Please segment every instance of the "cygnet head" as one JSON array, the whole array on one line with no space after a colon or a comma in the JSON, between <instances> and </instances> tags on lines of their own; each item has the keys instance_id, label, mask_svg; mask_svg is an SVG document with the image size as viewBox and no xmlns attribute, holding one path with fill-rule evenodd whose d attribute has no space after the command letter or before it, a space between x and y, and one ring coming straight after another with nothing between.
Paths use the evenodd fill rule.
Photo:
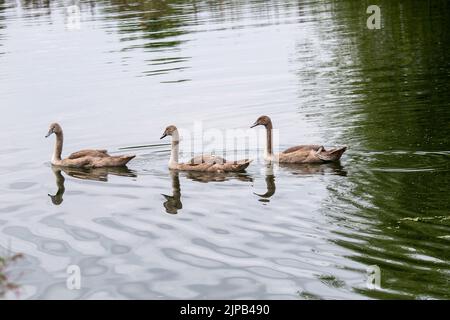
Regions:
<instances>
[{"instance_id":1,"label":"cygnet head","mask_svg":"<svg viewBox=\"0 0 450 320\"><path fill-rule=\"evenodd\" d=\"M166 136L170 136L174 135L175 132L177 132L177 130L176 126L172 125L171 125L167 127L164 132L160 139L162 139L166 137Z\"/></svg>"},{"instance_id":2,"label":"cygnet head","mask_svg":"<svg viewBox=\"0 0 450 320\"><path fill-rule=\"evenodd\" d=\"M257 126L262 125L266 127L271 126L272 124L271 120L268 116L262 115L264 116L260 116L256 121L250 128L256 127Z\"/></svg>"},{"instance_id":3,"label":"cygnet head","mask_svg":"<svg viewBox=\"0 0 450 320\"><path fill-rule=\"evenodd\" d=\"M57 123L52 123L49 128L48 132L45 137L46 138L53 134L55 134L57 135L62 133L62 129L60 125Z\"/></svg>"}]
</instances>

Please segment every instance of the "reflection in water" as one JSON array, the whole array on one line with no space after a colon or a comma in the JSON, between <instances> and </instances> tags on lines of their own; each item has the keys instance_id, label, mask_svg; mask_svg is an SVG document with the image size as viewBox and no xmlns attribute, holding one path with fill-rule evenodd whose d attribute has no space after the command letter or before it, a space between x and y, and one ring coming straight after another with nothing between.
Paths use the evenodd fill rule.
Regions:
<instances>
[{"instance_id":1,"label":"reflection in water","mask_svg":"<svg viewBox=\"0 0 450 320\"><path fill-rule=\"evenodd\" d=\"M65 190L65 184L64 186L65 179L61 172L61 171L62 170L52 166L52 170L55 176L57 188L58 188L57 193L54 195L48 194L48 195L51 199L52 203L55 205L60 205L63 201L63 197Z\"/></svg>"},{"instance_id":2,"label":"reflection in water","mask_svg":"<svg viewBox=\"0 0 450 320\"><path fill-rule=\"evenodd\" d=\"M83 180L87 180L107 182L108 180L108 175L111 175L127 177L137 177L137 175L131 170L126 167L97 168L93 169L71 168L64 167L52 166L51 168L55 176L57 188L58 188L56 195L47 194L51 199L51 200L54 205L60 205L63 201L63 196L65 192L65 179L62 174L62 170L66 174L72 177Z\"/></svg>"},{"instance_id":3,"label":"reflection in water","mask_svg":"<svg viewBox=\"0 0 450 320\"><path fill-rule=\"evenodd\" d=\"M236 180L244 182L252 182L253 178L249 175L245 173L223 173L201 172L195 172L189 171L183 173L187 179L197 182L205 183L212 182L223 182L231 180ZM177 214L183 207L181 200L181 190L179 177L180 173L178 170L169 170L170 175L172 183L172 196L162 194L166 200L163 205L167 213L173 214Z\"/></svg>"},{"instance_id":4,"label":"reflection in water","mask_svg":"<svg viewBox=\"0 0 450 320\"><path fill-rule=\"evenodd\" d=\"M267 190L264 194L253 193L256 195L260 197L259 201L262 202L269 202L271 197L275 194L276 188L274 170L274 164L269 162L266 166L265 171L266 169L265 175L265 179Z\"/></svg>"},{"instance_id":5,"label":"reflection in water","mask_svg":"<svg viewBox=\"0 0 450 320\"><path fill-rule=\"evenodd\" d=\"M299 164L281 163L277 164L280 169L293 175L304 175L327 174L337 175L342 176L348 175L344 168L339 161L337 162L326 163L320 164ZM270 198L275 194L276 190L276 182L275 184L276 176L274 171L275 165L271 163L266 164L265 173L266 192L261 194L259 193L253 193L261 198L258 201L266 203L270 202Z\"/></svg>"},{"instance_id":6,"label":"reflection in water","mask_svg":"<svg viewBox=\"0 0 450 320\"><path fill-rule=\"evenodd\" d=\"M347 172L342 165L340 161L335 162L326 163L318 164L299 164L279 163L280 169L287 170L294 175L301 175L324 174L332 174L342 176L346 176Z\"/></svg>"},{"instance_id":7,"label":"reflection in water","mask_svg":"<svg viewBox=\"0 0 450 320\"><path fill-rule=\"evenodd\" d=\"M120 167L107 167L90 169L74 168L61 167L59 168L68 175L78 179L87 180L99 181L106 182L108 181L108 175L120 176L125 177L137 177L136 173L125 166Z\"/></svg>"},{"instance_id":8,"label":"reflection in water","mask_svg":"<svg viewBox=\"0 0 450 320\"><path fill-rule=\"evenodd\" d=\"M245 173L241 173L225 172L221 173L205 172L195 172L191 171L186 173L186 178L190 179L197 182L202 182L206 183L211 182L222 182L232 180L236 180L244 182L252 182L253 178L249 174Z\"/></svg>"},{"instance_id":9,"label":"reflection in water","mask_svg":"<svg viewBox=\"0 0 450 320\"><path fill-rule=\"evenodd\" d=\"M3 30L6 26L4 23L5 18L4 15L5 6L3 2L4 1L0 1L0 48L4 45L2 44L3 36ZM0 53L1 54L2 54L1 50Z\"/></svg>"},{"instance_id":10,"label":"reflection in water","mask_svg":"<svg viewBox=\"0 0 450 320\"><path fill-rule=\"evenodd\" d=\"M334 241L340 246L353 251L349 258L367 265L378 265L382 271L382 291L357 288L358 292L373 298L426 298L430 297L449 298L448 282L450 256L446 236L450 233L448 183L450 176L450 165L448 160L450 111L449 69L450 51L448 20L450 9L448 1L408 1L402 2L382 1L384 27L377 32L360 32L364 17L358 14L364 7L365 3L355 4L345 1L338 1L332 12L332 19L343 27L332 34L342 42L350 44L357 59L346 59L345 55L337 54L334 63L341 70L351 71L342 75L340 81L333 81L333 91L354 96L353 108L334 106L342 119L337 119L334 112L326 111L335 118L329 121L338 126L348 122L343 119L353 119L352 125L347 126L344 135L349 144L363 150L350 158L347 165L356 169L345 182L329 186L330 196L326 203L324 212L340 229L335 231L340 237ZM333 70L330 66L329 78L333 78ZM336 210L329 210L331 203Z\"/></svg>"},{"instance_id":11,"label":"reflection in water","mask_svg":"<svg viewBox=\"0 0 450 320\"><path fill-rule=\"evenodd\" d=\"M189 41L186 37L182 37L190 32L189 27L195 24L196 1L191 2L176 0L156 0L148 1L142 0L130 2L125 0L79 1L31 1L22 0L18 2L28 18L38 19L42 17L50 16L56 12L60 12L63 5L65 9L76 4L82 14L80 25L82 29L86 12L94 18L100 11L103 20L114 22L104 27L114 28L124 46L118 50L123 53L122 66L128 66L130 55L126 52L138 50L148 53L144 61L148 68L140 71L145 76L157 76L172 73L179 74L190 67L186 64L190 57L180 55L179 46ZM180 77L164 82L180 82L190 80ZM0 11L3 4L0 0Z\"/></svg>"},{"instance_id":12,"label":"reflection in water","mask_svg":"<svg viewBox=\"0 0 450 320\"><path fill-rule=\"evenodd\" d=\"M174 170L170 170L170 175L172 183L172 196L161 194L165 197L166 201L163 204L164 207L167 213L173 214L177 214L178 210L182 210L181 193L179 177L179 172Z\"/></svg>"},{"instance_id":13,"label":"reflection in water","mask_svg":"<svg viewBox=\"0 0 450 320\"><path fill-rule=\"evenodd\" d=\"M123 64L128 65L128 51L141 50L147 53L145 62L148 68L141 71L144 76L158 76L173 73L179 76L166 82L180 82L189 80L182 76L183 71L190 67L185 63L191 58L180 54L180 46L190 41L189 37L182 37L188 33L188 26L193 24L192 18L195 11L195 0L193 4L177 0L134 1L132 2L121 0L110 0L111 6L104 8L108 17L117 24L118 32L124 45L121 51L126 54L123 59Z\"/></svg>"}]
</instances>

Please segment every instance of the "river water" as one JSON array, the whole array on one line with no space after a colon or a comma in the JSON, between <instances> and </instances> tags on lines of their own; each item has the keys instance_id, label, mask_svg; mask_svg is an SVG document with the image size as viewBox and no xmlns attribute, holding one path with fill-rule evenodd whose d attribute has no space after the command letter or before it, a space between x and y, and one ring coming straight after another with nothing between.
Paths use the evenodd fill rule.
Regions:
<instances>
[{"instance_id":1,"label":"river water","mask_svg":"<svg viewBox=\"0 0 450 320\"><path fill-rule=\"evenodd\" d=\"M20 285L20 291L9 298L237 299L329 299L450 298L450 138L450 37L448 25L449 1L378 1L382 16L381 30L367 29L367 1L181 1L108 1L0 1L0 255L21 252L25 257L9 268L8 276ZM277 150L304 143L349 146L339 164L315 166L266 166L260 158L264 144L250 145L236 154L256 159L245 173L230 175L181 174L168 171L169 140L158 140L167 125L172 124L191 132L200 126L208 133L249 127L262 114L270 115L280 135ZM59 171L49 165L55 137L43 139L51 121L61 123L65 134L64 155L83 148L106 148L113 153L134 153L138 156L124 170ZM67 267L73 265L81 267L81 290L67 290ZM224 152L205 139L191 138L207 152ZM375 287L368 282L379 274L381 283Z\"/></svg>"}]
</instances>

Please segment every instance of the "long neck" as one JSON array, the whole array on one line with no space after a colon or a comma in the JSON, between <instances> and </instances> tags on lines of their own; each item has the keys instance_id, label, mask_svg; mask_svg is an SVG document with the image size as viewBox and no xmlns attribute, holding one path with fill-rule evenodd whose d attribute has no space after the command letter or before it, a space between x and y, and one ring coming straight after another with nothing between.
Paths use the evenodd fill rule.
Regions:
<instances>
[{"instance_id":1,"label":"long neck","mask_svg":"<svg viewBox=\"0 0 450 320\"><path fill-rule=\"evenodd\" d=\"M56 134L56 143L52 159L52 162L59 161L61 160L61 157L63 145L63 133L61 132Z\"/></svg>"},{"instance_id":2,"label":"long neck","mask_svg":"<svg viewBox=\"0 0 450 320\"><path fill-rule=\"evenodd\" d=\"M176 173L172 174L172 185L173 197L178 199L179 200L180 200L181 194L180 185L179 176L178 172L174 172Z\"/></svg>"},{"instance_id":3,"label":"long neck","mask_svg":"<svg viewBox=\"0 0 450 320\"><path fill-rule=\"evenodd\" d=\"M177 131L172 134L172 141L171 154L169 162L169 166L178 164L179 158L179 136Z\"/></svg>"},{"instance_id":4,"label":"long neck","mask_svg":"<svg viewBox=\"0 0 450 320\"><path fill-rule=\"evenodd\" d=\"M60 205L63 201L63 196L65 192L65 188L64 183L65 179L62 174L61 170L57 170L53 169L56 178L56 182L58 189L57 193L54 195L49 195L53 204L56 205Z\"/></svg>"},{"instance_id":5,"label":"long neck","mask_svg":"<svg viewBox=\"0 0 450 320\"><path fill-rule=\"evenodd\" d=\"M60 169L56 173L55 171L56 181L56 182L58 189L56 196L58 196L62 197L65 191L65 187L64 182L65 184L65 179L62 174Z\"/></svg>"},{"instance_id":6,"label":"long neck","mask_svg":"<svg viewBox=\"0 0 450 320\"><path fill-rule=\"evenodd\" d=\"M266 125L266 137L267 141L266 146L266 156L271 156L273 155L272 140L272 124L270 123Z\"/></svg>"}]
</instances>

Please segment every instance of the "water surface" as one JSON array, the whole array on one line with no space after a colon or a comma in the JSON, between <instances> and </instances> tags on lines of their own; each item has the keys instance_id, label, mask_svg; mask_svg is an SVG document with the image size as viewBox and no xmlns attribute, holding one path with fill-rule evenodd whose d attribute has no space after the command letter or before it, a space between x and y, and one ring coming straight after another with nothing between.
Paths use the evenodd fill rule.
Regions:
<instances>
[{"instance_id":1,"label":"water surface","mask_svg":"<svg viewBox=\"0 0 450 320\"><path fill-rule=\"evenodd\" d=\"M447 1L379 1L382 11L382 30L367 30L366 1L108 1L80 1L80 18L66 12L71 1L0 1L0 247L26 255L10 272L22 286L20 298L32 298L245 299L450 298L450 201L449 194L450 168L450 51L448 22L450 7ZM280 133L280 149L302 143L349 146L340 163L331 165L268 167L257 161L243 174L213 175L168 172L169 146L158 140L165 127L173 123L190 130L199 122L207 129L248 128L261 114L270 114ZM54 141L44 137L50 122L59 121L65 130L65 154L86 147L108 148L111 152L133 152L138 155L125 170L54 170L49 163ZM66 290L67 265L80 265L82 272L82 290ZM381 271L381 289L367 287L367 267L377 265ZM250 146L249 155L255 158L263 151L257 146ZM204 141L205 153L215 147Z\"/></svg>"}]
</instances>

